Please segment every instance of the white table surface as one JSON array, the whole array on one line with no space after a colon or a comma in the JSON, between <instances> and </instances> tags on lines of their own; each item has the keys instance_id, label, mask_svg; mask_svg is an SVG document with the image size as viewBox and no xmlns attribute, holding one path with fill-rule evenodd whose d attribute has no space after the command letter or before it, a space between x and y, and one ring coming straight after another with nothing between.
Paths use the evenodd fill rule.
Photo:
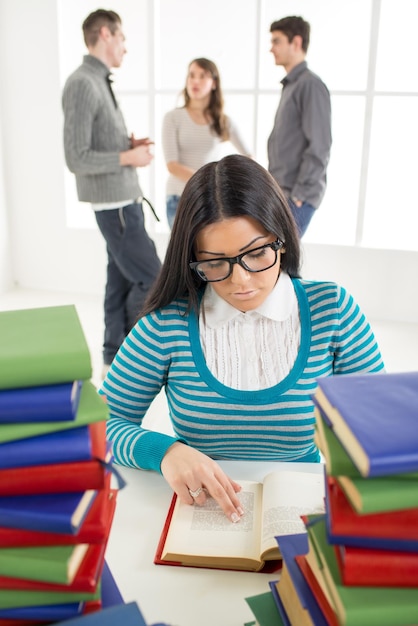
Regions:
<instances>
[{"instance_id":1,"label":"white table surface","mask_svg":"<svg viewBox=\"0 0 418 626\"><path fill-rule=\"evenodd\" d=\"M128 485L119 492L115 516L106 553L106 558L126 603L136 600L148 624L160 621L165 622L170 626L241 626L254 617L244 599L269 590L268 581L278 579L278 574L266 574L154 565L153 560L173 492L160 474L117 466ZM321 473L324 465L303 463L268 463L227 461L220 463L228 475L237 480L261 480L269 471L281 469Z\"/></svg>"}]
</instances>

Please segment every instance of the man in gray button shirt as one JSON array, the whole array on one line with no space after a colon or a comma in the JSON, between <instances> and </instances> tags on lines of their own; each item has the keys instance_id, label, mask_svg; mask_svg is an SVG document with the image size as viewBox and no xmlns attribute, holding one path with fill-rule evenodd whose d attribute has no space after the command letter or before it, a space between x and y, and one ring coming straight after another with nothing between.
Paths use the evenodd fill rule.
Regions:
<instances>
[{"instance_id":1,"label":"man in gray button shirt","mask_svg":"<svg viewBox=\"0 0 418 626\"><path fill-rule=\"evenodd\" d=\"M298 227L301 238L305 232L315 211L322 201L326 187L326 171L329 159L332 140L331 133L331 114L330 95L326 86L318 76L308 69L305 59L309 43L310 25L301 17L293 16L283 18L272 23L270 28L272 49L276 65L282 65L288 74L282 81L283 89L272 132L268 140L269 171L284 190Z\"/></svg>"}]
</instances>

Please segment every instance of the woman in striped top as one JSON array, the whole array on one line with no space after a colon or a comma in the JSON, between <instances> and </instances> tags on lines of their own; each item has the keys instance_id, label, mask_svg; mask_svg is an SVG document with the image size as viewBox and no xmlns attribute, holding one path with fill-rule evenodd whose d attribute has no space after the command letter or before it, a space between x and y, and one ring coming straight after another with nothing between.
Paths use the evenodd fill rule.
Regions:
<instances>
[{"instance_id":1,"label":"woman in striped top","mask_svg":"<svg viewBox=\"0 0 418 626\"><path fill-rule=\"evenodd\" d=\"M349 292L334 283L305 281L299 278L300 244L293 218L278 184L263 167L245 156L231 155L203 167L186 183L160 275L148 299L145 311L124 342L112 364L100 392L106 396L110 412L107 435L112 442L116 462L129 466L161 472L179 497L185 502L202 504L209 492L233 522L243 513L236 494L240 487L222 471L216 459L235 459L319 462L319 454L314 442L314 409L312 399L318 377L324 376L382 371L383 367L380 351L368 322ZM164 386L175 436L147 430L141 425L149 405Z\"/></svg>"},{"instance_id":2,"label":"woman in striped top","mask_svg":"<svg viewBox=\"0 0 418 626\"><path fill-rule=\"evenodd\" d=\"M235 125L231 118L225 115L223 98L219 73L215 63L205 58L199 58L192 61L189 65L186 84L183 90L184 106L168 112L164 117L162 132L162 144L167 168L170 174L166 187L167 219L171 229L179 200L186 183L196 170L205 164L221 158L225 142L230 141L238 153L246 155L250 154Z\"/></svg>"}]
</instances>

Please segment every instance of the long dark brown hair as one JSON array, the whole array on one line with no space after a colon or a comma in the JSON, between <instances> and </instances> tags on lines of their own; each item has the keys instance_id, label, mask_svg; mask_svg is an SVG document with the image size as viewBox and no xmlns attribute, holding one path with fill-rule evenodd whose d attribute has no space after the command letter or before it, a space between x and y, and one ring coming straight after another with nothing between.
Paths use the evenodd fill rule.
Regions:
<instances>
[{"instance_id":1,"label":"long dark brown hair","mask_svg":"<svg viewBox=\"0 0 418 626\"><path fill-rule=\"evenodd\" d=\"M185 187L180 199L161 272L147 298L142 315L158 309L182 297L188 299L189 308L198 309L199 293L206 285L189 266L189 262L195 260L194 248L197 235L202 229L211 224L235 217L251 217L284 243L285 252L281 255L281 268L291 276L295 277L299 276L300 262L300 247L296 224L282 191L268 171L252 159L241 155L229 155L217 162L213 162L203 166L190 178Z\"/></svg>"},{"instance_id":2,"label":"long dark brown hair","mask_svg":"<svg viewBox=\"0 0 418 626\"><path fill-rule=\"evenodd\" d=\"M215 63L209 59L203 58L196 58L189 63L188 72L190 71L190 67L194 63L203 70L209 73L214 81L214 88L211 92L210 101L208 106L204 112L209 122L211 129L224 141L229 139L228 117L224 114L224 103L219 72ZM190 98L187 92L187 83L182 91L186 109L190 101Z\"/></svg>"}]
</instances>

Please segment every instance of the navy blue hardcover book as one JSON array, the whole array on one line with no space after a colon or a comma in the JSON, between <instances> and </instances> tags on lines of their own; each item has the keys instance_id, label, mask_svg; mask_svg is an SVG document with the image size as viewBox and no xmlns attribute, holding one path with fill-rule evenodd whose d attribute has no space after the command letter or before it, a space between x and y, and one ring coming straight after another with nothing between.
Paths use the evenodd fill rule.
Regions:
<instances>
[{"instance_id":1,"label":"navy blue hardcover book","mask_svg":"<svg viewBox=\"0 0 418 626\"><path fill-rule=\"evenodd\" d=\"M77 380L66 383L41 386L27 387L0 390L0 423L23 423L53 421L69 421L74 420L77 412L82 384L82 380Z\"/></svg>"},{"instance_id":2,"label":"navy blue hardcover book","mask_svg":"<svg viewBox=\"0 0 418 626\"><path fill-rule=\"evenodd\" d=\"M0 423L0 442L4 443L10 441L18 440L60 431L66 431L99 421L107 420L109 415L108 409L103 399L99 394L93 383L89 380L84 380L82 385L78 409L74 420L60 421L46 421L18 423Z\"/></svg>"},{"instance_id":3,"label":"navy blue hardcover book","mask_svg":"<svg viewBox=\"0 0 418 626\"><path fill-rule=\"evenodd\" d=\"M142 614L138 606L134 601L126 604L119 604L106 607L101 610L57 623L55 626L132 626L147 626Z\"/></svg>"},{"instance_id":4,"label":"navy blue hardcover book","mask_svg":"<svg viewBox=\"0 0 418 626\"><path fill-rule=\"evenodd\" d=\"M396 373L363 374L325 377L317 379L318 385L315 398L322 409L324 418L330 426L363 477L385 476L418 471L418 430L416 426L418 395L418 372L394 372Z\"/></svg>"},{"instance_id":5,"label":"navy blue hardcover book","mask_svg":"<svg viewBox=\"0 0 418 626\"><path fill-rule=\"evenodd\" d=\"M0 497L0 526L8 528L16 528L61 533L76 534L79 529L97 494L95 490L88 490L84 492L18 496Z\"/></svg>"},{"instance_id":6,"label":"navy blue hardcover book","mask_svg":"<svg viewBox=\"0 0 418 626\"><path fill-rule=\"evenodd\" d=\"M84 604L82 601L78 603L73 603L52 605L36 606L28 606L5 609L0 609L0 619L21 620L36 620L44 622L55 622L59 620L65 620L80 615L82 612Z\"/></svg>"},{"instance_id":7,"label":"navy blue hardcover book","mask_svg":"<svg viewBox=\"0 0 418 626\"><path fill-rule=\"evenodd\" d=\"M118 625L129 626L147 626L146 622L136 602L124 603L124 600L107 562L105 560L101 580L101 593L102 609L100 610L60 622L58 622L53 626L114 626ZM168 624L162 623L155 623L150 626L169 626Z\"/></svg>"},{"instance_id":8,"label":"navy blue hardcover book","mask_svg":"<svg viewBox=\"0 0 418 626\"><path fill-rule=\"evenodd\" d=\"M123 597L112 573L106 560L105 560L102 572L101 581L101 595L102 607L105 608L116 605L124 604Z\"/></svg>"},{"instance_id":9,"label":"navy blue hardcover book","mask_svg":"<svg viewBox=\"0 0 418 626\"><path fill-rule=\"evenodd\" d=\"M304 577L295 559L299 555L308 553L308 540L306 534L295 534L293 535L284 535L276 538L279 544L284 563L298 597L301 608L309 613L312 621L316 626L328 626L329 622L325 617L318 604L316 599ZM280 596L280 579L279 582L270 584L278 609L281 614L283 619L287 618L291 624L289 613L285 609L283 602Z\"/></svg>"},{"instance_id":10,"label":"navy blue hardcover book","mask_svg":"<svg viewBox=\"0 0 418 626\"><path fill-rule=\"evenodd\" d=\"M293 626L289 618L277 589L277 581L270 581L269 584L271 592L274 602L282 621L283 626Z\"/></svg>"},{"instance_id":11,"label":"navy blue hardcover book","mask_svg":"<svg viewBox=\"0 0 418 626\"><path fill-rule=\"evenodd\" d=\"M92 449L89 426L82 426L73 429L11 441L0 444L0 469L5 469L79 461L91 460Z\"/></svg>"}]
</instances>

